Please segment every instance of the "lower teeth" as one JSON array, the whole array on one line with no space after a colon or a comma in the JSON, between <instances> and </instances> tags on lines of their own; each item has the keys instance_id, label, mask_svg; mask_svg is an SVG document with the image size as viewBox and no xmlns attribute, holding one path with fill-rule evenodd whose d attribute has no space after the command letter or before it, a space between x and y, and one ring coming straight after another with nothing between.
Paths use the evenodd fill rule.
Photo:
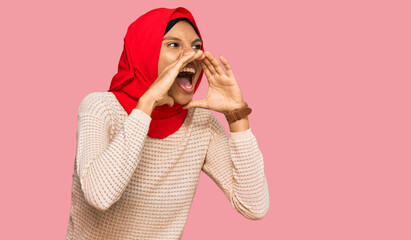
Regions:
<instances>
[{"instance_id":1,"label":"lower teeth","mask_svg":"<svg viewBox=\"0 0 411 240\"><path fill-rule=\"evenodd\" d=\"M191 78L187 76L183 77L177 77L177 80L181 86L187 89L191 89L192 87L192 85Z\"/></svg>"}]
</instances>

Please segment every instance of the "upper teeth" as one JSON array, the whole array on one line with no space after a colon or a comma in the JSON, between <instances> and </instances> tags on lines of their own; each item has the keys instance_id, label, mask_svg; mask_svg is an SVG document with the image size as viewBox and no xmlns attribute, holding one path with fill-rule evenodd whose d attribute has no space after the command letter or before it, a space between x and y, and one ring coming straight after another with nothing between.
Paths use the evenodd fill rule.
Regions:
<instances>
[{"instance_id":1,"label":"upper teeth","mask_svg":"<svg viewBox=\"0 0 411 240\"><path fill-rule=\"evenodd\" d=\"M186 72L195 73L195 69L190 67L185 67L179 72Z\"/></svg>"}]
</instances>

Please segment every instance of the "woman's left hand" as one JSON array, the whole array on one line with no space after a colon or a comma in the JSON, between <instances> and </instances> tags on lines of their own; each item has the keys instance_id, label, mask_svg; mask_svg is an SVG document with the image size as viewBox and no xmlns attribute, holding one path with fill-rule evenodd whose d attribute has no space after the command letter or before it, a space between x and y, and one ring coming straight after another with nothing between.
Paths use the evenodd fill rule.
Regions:
<instances>
[{"instance_id":1,"label":"woman's left hand","mask_svg":"<svg viewBox=\"0 0 411 240\"><path fill-rule=\"evenodd\" d=\"M220 63L210 52L206 51L204 53L206 57L202 60L195 60L200 64L208 80L209 88L206 98L201 100L193 100L182 107L185 109L195 107L199 107L209 109L223 113L239 109L245 105L240 88L234 76L232 69L228 62L224 57L220 56L220 60L224 66L224 69Z\"/></svg>"}]
</instances>

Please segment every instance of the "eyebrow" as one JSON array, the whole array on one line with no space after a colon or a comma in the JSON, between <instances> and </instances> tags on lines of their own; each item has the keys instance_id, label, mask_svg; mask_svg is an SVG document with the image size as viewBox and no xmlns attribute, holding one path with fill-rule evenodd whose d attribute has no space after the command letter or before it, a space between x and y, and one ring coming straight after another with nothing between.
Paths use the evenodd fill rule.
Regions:
<instances>
[{"instance_id":1,"label":"eyebrow","mask_svg":"<svg viewBox=\"0 0 411 240\"><path fill-rule=\"evenodd\" d=\"M180 41L182 40L176 37L165 37L164 36L163 41L166 40L175 40ZM200 39L197 39L192 42L193 43L198 42L202 43L204 42Z\"/></svg>"}]
</instances>

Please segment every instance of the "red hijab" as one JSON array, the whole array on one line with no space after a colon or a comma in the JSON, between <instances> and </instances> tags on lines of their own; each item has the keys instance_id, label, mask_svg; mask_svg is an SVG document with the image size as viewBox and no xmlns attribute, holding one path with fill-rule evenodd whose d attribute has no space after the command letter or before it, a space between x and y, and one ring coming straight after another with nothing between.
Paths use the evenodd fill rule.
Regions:
<instances>
[{"instance_id":1,"label":"red hijab","mask_svg":"<svg viewBox=\"0 0 411 240\"><path fill-rule=\"evenodd\" d=\"M196 28L200 39L202 39L193 16L188 10L182 7L173 9L163 8L154 9L142 15L130 25L124 38L124 44L118 67L118 72L113 76L109 90L115 95L117 99L129 115L136 106L139 99L158 77L158 68L159 56L164 35L168 22L174 19L182 17L188 18ZM148 137L159 138L165 138L178 130L184 122L188 112L188 109L182 109L182 105L175 103L173 107L165 105L155 107L151 115L151 121L148 133ZM203 72L202 70L194 90L195 93L202 79Z\"/></svg>"}]
</instances>

